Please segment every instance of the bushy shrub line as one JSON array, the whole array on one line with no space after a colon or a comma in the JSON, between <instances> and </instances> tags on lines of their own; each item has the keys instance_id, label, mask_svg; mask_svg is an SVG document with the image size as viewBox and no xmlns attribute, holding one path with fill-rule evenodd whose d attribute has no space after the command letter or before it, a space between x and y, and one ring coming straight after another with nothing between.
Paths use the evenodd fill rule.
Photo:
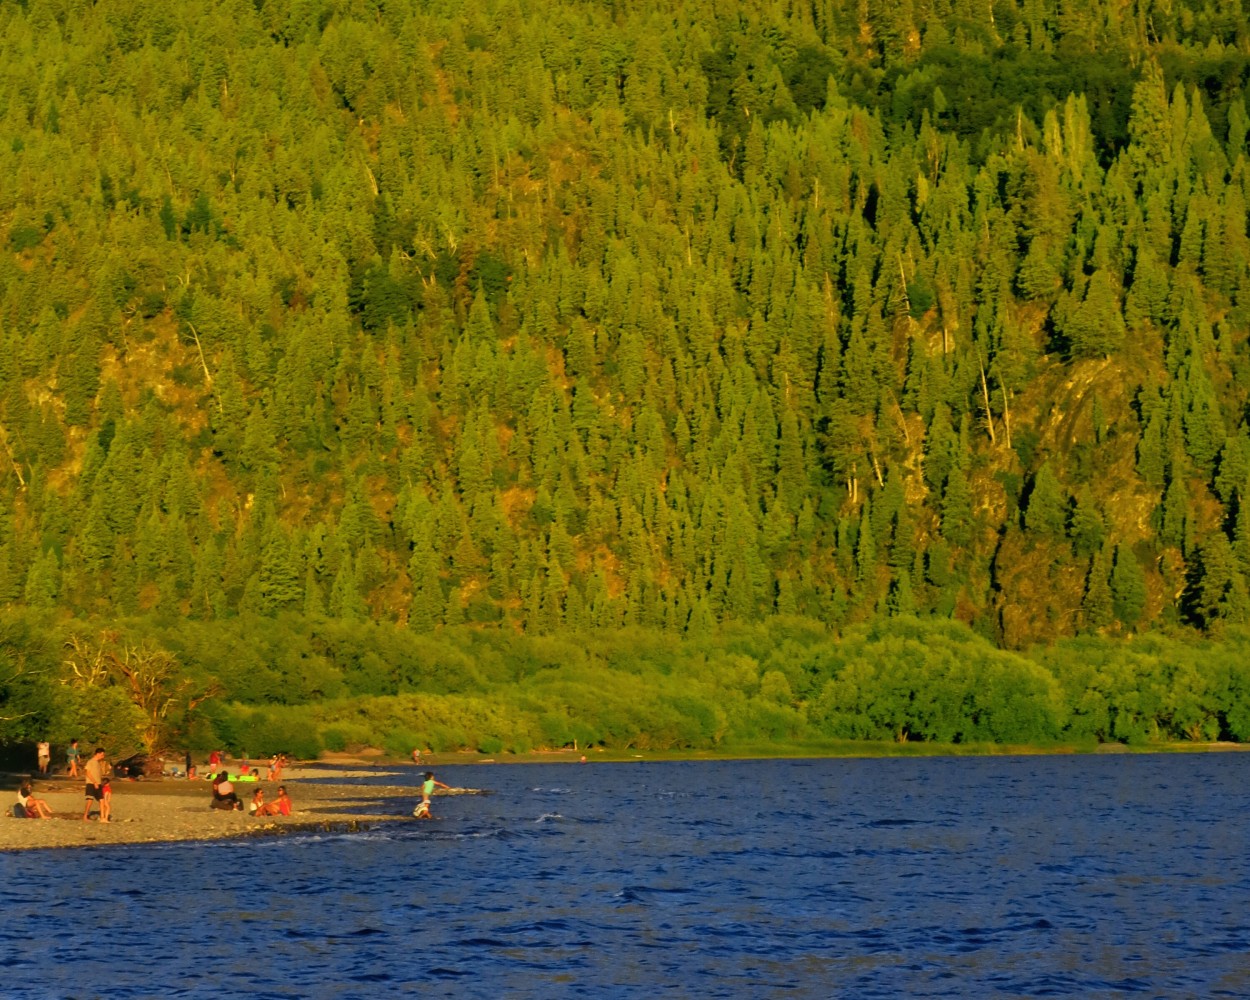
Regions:
<instances>
[{"instance_id":1,"label":"bushy shrub line","mask_svg":"<svg viewBox=\"0 0 1250 1000\"><path fill-rule=\"evenodd\" d=\"M255 756L282 750L301 757L369 745L404 755L414 747L508 753L574 745L663 750L837 740L935 741L955 744L1250 739L1250 634L1232 630L1218 643L1152 635L1131 640L1075 639L1023 653L1004 651L956 621L906 616L882 619L838 636L809 620L780 618L692 643L641 628L538 638L503 630L459 629L424 637L378 623L314 622L293 616L265 626L242 618L216 623L137 621L121 623L112 642L169 650L185 672L166 681L171 699L163 741L203 749L218 745ZM82 677L62 654L67 636L91 634L91 626L0 614L0 696L15 709L0 736L9 742L33 737L107 739L120 748L139 745L145 719L119 676ZM214 693L194 706L179 694L190 691Z\"/></svg>"}]
</instances>

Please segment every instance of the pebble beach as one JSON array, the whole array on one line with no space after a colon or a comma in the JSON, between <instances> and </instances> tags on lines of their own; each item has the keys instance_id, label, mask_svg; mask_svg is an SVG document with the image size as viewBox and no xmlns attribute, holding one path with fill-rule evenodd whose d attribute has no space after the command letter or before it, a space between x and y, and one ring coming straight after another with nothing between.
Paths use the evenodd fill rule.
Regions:
<instances>
[{"instance_id":1,"label":"pebble beach","mask_svg":"<svg viewBox=\"0 0 1250 1000\"><path fill-rule=\"evenodd\" d=\"M390 820L407 819L420 793L411 786L331 784L309 779L350 778L377 772L291 766L284 771L281 782L260 782L268 801L276 797L278 784L284 785L293 801L293 815L256 818L246 813L210 809L211 787L208 781L171 778L134 780L112 779L112 822L83 821L84 791L82 780L57 775L34 781L34 795L47 801L54 815L48 820L15 819L11 814L19 776L13 775L0 788L0 851L154 842L193 841L278 834L313 829L355 829ZM239 783L235 789L245 804L250 800L255 784ZM378 802L390 807L378 810Z\"/></svg>"}]
</instances>

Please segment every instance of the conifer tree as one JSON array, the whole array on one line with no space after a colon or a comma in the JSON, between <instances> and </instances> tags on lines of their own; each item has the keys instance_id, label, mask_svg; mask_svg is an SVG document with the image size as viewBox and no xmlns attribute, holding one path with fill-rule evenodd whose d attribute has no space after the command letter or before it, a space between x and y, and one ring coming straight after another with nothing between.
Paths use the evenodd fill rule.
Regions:
<instances>
[{"instance_id":1,"label":"conifer tree","mask_svg":"<svg viewBox=\"0 0 1250 1000\"><path fill-rule=\"evenodd\" d=\"M972 497L967 480L960 468L956 466L950 471L942 498L941 513L942 536L953 545L962 548L968 546L972 538Z\"/></svg>"},{"instance_id":2,"label":"conifer tree","mask_svg":"<svg viewBox=\"0 0 1250 1000\"><path fill-rule=\"evenodd\" d=\"M1066 308L1058 318L1062 332L1068 341L1072 354L1077 357L1093 357L1110 355L1120 348L1125 340L1126 328L1116 292L1118 283L1107 269L1099 269L1090 279L1083 299L1078 305L1069 301Z\"/></svg>"},{"instance_id":3,"label":"conifer tree","mask_svg":"<svg viewBox=\"0 0 1250 1000\"><path fill-rule=\"evenodd\" d=\"M1081 609L1085 629L1092 632L1101 632L1113 623L1115 605L1112 588L1108 579L1110 556L1109 549L1104 549L1096 553L1091 562Z\"/></svg>"},{"instance_id":4,"label":"conifer tree","mask_svg":"<svg viewBox=\"0 0 1250 1000\"><path fill-rule=\"evenodd\" d=\"M1062 537L1067 519L1067 500L1059 483L1048 461L1042 464L1034 478L1025 515L1025 525L1031 532L1056 538Z\"/></svg>"},{"instance_id":5,"label":"conifer tree","mask_svg":"<svg viewBox=\"0 0 1250 1000\"><path fill-rule=\"evenodd\" d=\"M1111 579L1113 607L1115 616L1125 628L1131 630L1137 625L1145 608L1147 597L1146 581L1140 565L1131 550L1122 543L1115 547L1115 556Z\"/></svg>"},{"instance_id":6,"label":"conifer tree","mask_svg":"<svg viewBox=\"0 0 1250 1000\"><path fill-rule=\"evenodd\" d=\"M1166 483L1164 452L1164 427L1166 420L1161 411L1156 411L1149 417L1137 446L1137 472L1147 484L1161 491Z\"/></svg>"},{"instance_id":7,"label":"conifer tree","mask_svg":"<svg viewBox=\"0 0 1250 1000\"><path fill-rule=\"evenodd\" d=\"M872 535L871 522L871 503L869 499L865 498L859 519L859 527L855 552L856 580L861 583L869 581L876 568L876 542Z\"/></svg>"},{"instance_id":8,"label":"conifer tree","mask_svg":"<svg viewBox=\"0 0 1250 1000\"><path fill-rule=\"evenodd\" d=\"M1245 580L1236 564L1228 538L1221 532L1215 532L1200 548L1196 565L1191 575L1191 586L1187 601L1190 611L1200 625L1209 628L1216 624L1239 624L1245 622L1250 614L1250 605Z\"/></svg>"},{"instance_id":9,"label":"conifer tree","mask_svg":"<svg viewBox=\"0 0 1250 1000\"><path fill-rule=\"evenodd\" d=\"M1153 57L1143 64L1141 78L1133 88L1132 109L1128 125L1131 140L1130 155L1140 175L1150 176L1170 158L1170 115L1162 68Z\"/></svg>"},{"instance_id":10,"label":"conifer tree","mask_svg":"<svg viewBox=\"0 0 1250 1000\"><path fill-rule=\"evenodd\" d=\"M1173 463L1174 471L1170 478L1162 500L1159 533L1160 541L1167 545L1182 546L1185 540L1189 506L1189 492L1180 471L1180 463Z\"/></svg>"},{"instance_id":11,"label":"conifer tree","mask_svg":"<svg viewBox=\"0 0 1250 1000\"><path fill-rule=\"evenodd\" d=\"M277 521L272 521L269 528L260 567L259 586L260 610L262 614L272 615L284 610L297 608L304 604L306 595L303 577L303 568L297 560L298 547L294 545L291 536Z\"/></svg>"},{"instance_id":12,"label":"conifer tree","mask_svg":"<svg viewBox=\"0 0 1250 1000\"><path fill-rule=\"evenodd\" d=\"M890 614L897 616L907 616L916 614L916 603L912 590L910 573L906 569L902 569L893 581L887 599L887 608Z\"/></svg>"},{"instance_id":13,"label":"conifer tree","mask_svg":"<svg viewBox=\"0 0 1250 1000\"><path fill-rule=\"evenodd\" d=\"M61 572L59 559L53 549L46 549L39 552L33 561L26 579L22 598L29 607L43 611L50 611L54 609L61 589Z\"/></svg>"},{"instance_id":14,"label":"conifer tree","mask_svg":"<svg viewBox=\"0 0 1250 1000\"><path fill-rule=\"evenodd\" d=\"M1071 516L1069 530L1074 552L1079 557L1091 557L1102 551L1105 527L1102 515L1098 508L1087 485L1078 492Z\"/></svg>"}]
</instances>

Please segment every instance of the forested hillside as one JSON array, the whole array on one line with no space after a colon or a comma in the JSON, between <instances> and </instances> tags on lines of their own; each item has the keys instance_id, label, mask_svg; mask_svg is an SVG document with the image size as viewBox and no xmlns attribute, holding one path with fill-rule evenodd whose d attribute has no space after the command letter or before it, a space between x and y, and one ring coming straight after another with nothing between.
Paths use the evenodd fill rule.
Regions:
<instances>
[{"instance_id":1,"label":"forested hillside","mask_svg":"<svg viewBox=\"0 0 1250 1000\"><path fill-rule=\"evenodd\" d=\"M24 649L110 628L176 653L197 691L242 703L304 705L335 697L483 690L512 676L476 665L476 645L612 649L687 642L680 677L708 681L694 650L733 647L723 634L789 623L817 644L891 616L958 619L1001 657L1079 635L1219 638L1250 617L1249 236L1247 232L1250 26L1238 0L747 0L438 0L97 0L0 0L0 606L6 607L10 698L24 697ZM841 665L760 693L759 671L742 688L820 729L847 674ZM1222 702L1202 732L1236 736ZM1050 724L1057 735L1082 691L1072 690ZM562 719L576 718L575 699L551 694ZM47 704L26 717L52 726Z\"/></svg>"}]
</instances>

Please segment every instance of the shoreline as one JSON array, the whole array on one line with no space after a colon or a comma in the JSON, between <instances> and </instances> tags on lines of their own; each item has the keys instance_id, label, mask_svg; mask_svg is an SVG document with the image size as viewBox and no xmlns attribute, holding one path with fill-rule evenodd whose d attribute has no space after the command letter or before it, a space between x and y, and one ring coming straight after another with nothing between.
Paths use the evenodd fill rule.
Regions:
<instances>
[{"instance_id":1,"label":"shoreline","mask_svg":"<svg viewBox=\"0 0 1250 1000\"><path fill-rule=\"evenodd\" d=\"M807 744L737 744L730 747L653 749L610 749L599 747L584 749L544 749L516 752L447 751L423 755L421 764L387 755L384 751L368 747L354 752L325 752L319 761L303 762L301 766L310 768L360 766L373 768L390 767L442 767L488 764L578 763L583 755L589 763L616 763L646 761L740 761L782 759L868 759L874 758L1092 755L1115 754L1227 753L1250 751L1250 744L1225 741L1201 742L1158 742L1133 745L1114 743L1002 744L978 743L885 742L846 740Z\"/></svg>"},{"instance_id":2,"label":"shoreline","mask_svg":"<svg viewBox=\"0 0 1250 1000\"><path fill-rule=\"evenodd\" d=\"M206 780L169 779L113 780L113 822L82 821L83 781L59 775L33 779L36 796L47 801L55 816L49 820L14 819L10 812L22 774L0 775L0 852L130 844L189 843L313 832L354 832L408 819L419 794L415 782L378 785L326 782L332 780L387 776L389 768L447 768L472 765L549 764L612 763L960 756L965 757L1238 752L1250 749L1250 745L1231 743L1185 743L1126 746L1118 744L1031 746L996 745L887 744L841 741L814 746L774 745L692 750L547 750L489 755L468 750L424 755L420 766L367 747L356 752L326 753L317 761L304 761L286 768L282 782L259 782L271 799L279 783L287 786L294 804L293 815L257 818L243 813L209 809L210 787ZM250 797L249 782L235 786L245 804ZM484 794L479 789L455 789L435 794Z\"/></svg>"},{"instance_id":3,"label":"shoreline","mask_svg":"<svg viewBox=\"0 0 1250 1000\"><path fill-rule=\"evenodd\" d=\"M357 832L388 823L411 821L411 810L421 796L416 783L373 785L326 782L353 778L389 776L386 768L411 765L367 750L358 754L327 754L317 761L302 761L286 767L281 781L237 782L235 787L246 809L234 812L210 809L211 785L207 779L186 780L178 778L112 779L112 821L83 820L84 780L61 774L40 777L26 773L0 773L0 852L129 844L189 843L313 832ZM252 817L246 810L255 783L265 790L267 799L272 800L279 785L286 786L294 804L291 816ZM35 796L46 801L54 814L49 820L17 819L10 814L20 782L31 779ZM437 767L481 762L445 753L421 766ZM435 790L435 796L485 794L479 789L454 788L449 791ZM233 773L237 763L228 759L222 767Z\"/></svg>"},{"instance_id":4,"label":"shoreline","mask_svg":"<svg viewBox=\"0 0 1250 1000\"><path fill-rule=\"evenodd\" d=\"M34 781L35 796L48 802L54 817L47 820L15 819L10 812L16 797L14 775L9 775L2 786L13 793L4 800L0 823L0 852L124 844L188 843L318 831L357 831L408 818L419 793L414 787L398 785L372 786L325 783L316 779L357 777L361 772L348 769L299 765L288 769L281 782L260 782L269 799L275 795L278 784L286 785L294 804L291 816L253 817L245 811L228 812L210 809L211 787L207 781L168 778L141 780L113 779L112 822L82 821L84 797L82 780L59 775ZM235 786L246 806L251 794L248 782ZM389 807L377 812L379 804Z\"/></svg>"}]
</instances>

